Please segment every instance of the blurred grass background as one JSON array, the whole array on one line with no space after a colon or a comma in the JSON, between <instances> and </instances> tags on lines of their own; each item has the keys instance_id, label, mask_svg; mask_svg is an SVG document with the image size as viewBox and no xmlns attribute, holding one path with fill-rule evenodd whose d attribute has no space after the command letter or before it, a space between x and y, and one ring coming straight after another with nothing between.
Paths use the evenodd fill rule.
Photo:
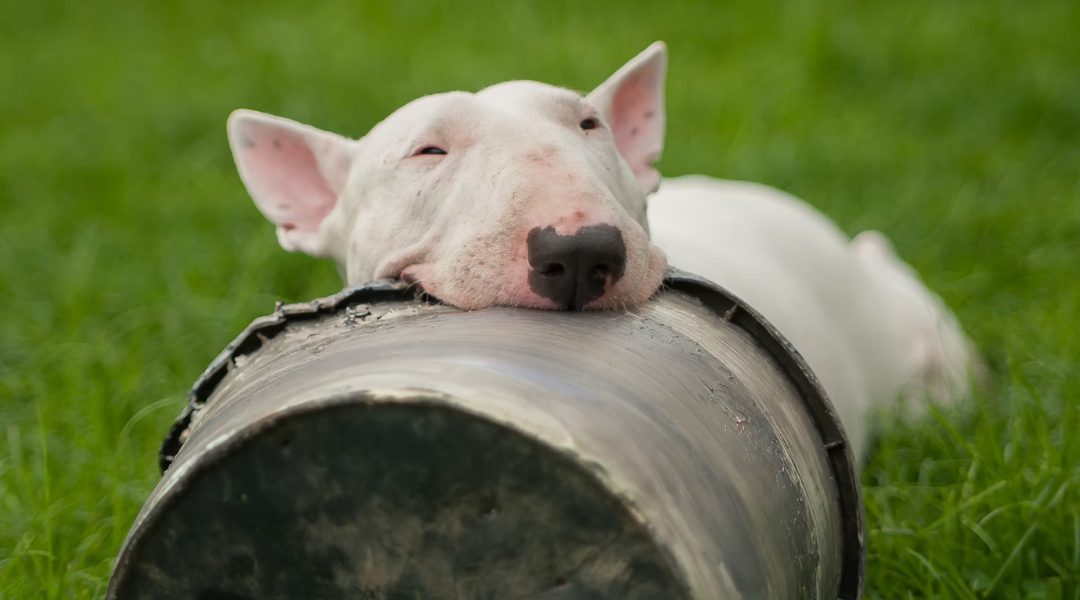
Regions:
<instances>
[{"instance_id":1,"label":"blurred grass background","mask_svg":"<svg viewBox=\"0 0 1080 600\"><path fill-rule=\"evenodd\" d=\"M995 385L966 412L883 429L864 477L869 525L868 596L875 598L1080 598L1080 335L1080 4L1074 0L1013 2L991 0L646 2L216 2L207 0L66 2L13 0L0 3L0 481L0 599L100 598L118 549L141 503L157 481L155 449L200 370L253 318L271 311L275 300L298 301L335 292L341 285L332 265L282 251L235 176L224 133L225 118L237 106L265 110L357 138L399 106L420 95L455 89L474 90L507 79L534 79L588 91L653 40L664 39L671 46L665 174L699 173L769 183L809 200L850 231L881 229L956 311L989 360Z\"/></svg>"}]
</instances>

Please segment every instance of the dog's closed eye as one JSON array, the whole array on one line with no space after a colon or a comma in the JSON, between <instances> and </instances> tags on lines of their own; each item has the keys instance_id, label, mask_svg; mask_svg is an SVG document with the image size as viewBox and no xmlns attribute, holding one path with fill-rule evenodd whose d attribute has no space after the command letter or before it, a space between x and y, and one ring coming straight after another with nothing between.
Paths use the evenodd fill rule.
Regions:
<instances>
[{"instance_id":1,"label":"dog's closed eye","mask_svg":"<svg viewBox=\"0 0 1080 600\"><path fill-rule=\"evenodd\" d=\"M448 153L446 151L438 147L434 146L427 146L417 151L415 155L445 155Z\"/></svg>"}]
</instances>

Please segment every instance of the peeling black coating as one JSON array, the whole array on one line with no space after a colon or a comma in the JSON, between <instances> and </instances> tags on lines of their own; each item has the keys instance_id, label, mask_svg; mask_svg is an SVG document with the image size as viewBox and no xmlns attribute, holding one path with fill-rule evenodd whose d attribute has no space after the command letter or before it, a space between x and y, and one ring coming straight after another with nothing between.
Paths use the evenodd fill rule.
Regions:
<instances>
[{"instance_id":1,"label":"peeling black coating","mask_svg":"<svg viewBox=\"0 0 1080 600\"><path fill-rule=\"evenodd\" d=\"M321 314L331 314L360 302L394 298L405 299L415 296L416 291L411 291L408 284L399 280L383 279L348 287L334 295L304 303L284 305L279 302L273 314L257 318L214 359L195 383L187 396L188 404L170 428L159 450L158 457L159 467L163 474L172 463L182 444L182 437L190 424L193 412L204 404L228 372L229 365L238 357L254 353L267 341L274 338L284 329L287 322L316 317ZM426 296L424 301L438 301Z\"/></svg>"}]
</instances>

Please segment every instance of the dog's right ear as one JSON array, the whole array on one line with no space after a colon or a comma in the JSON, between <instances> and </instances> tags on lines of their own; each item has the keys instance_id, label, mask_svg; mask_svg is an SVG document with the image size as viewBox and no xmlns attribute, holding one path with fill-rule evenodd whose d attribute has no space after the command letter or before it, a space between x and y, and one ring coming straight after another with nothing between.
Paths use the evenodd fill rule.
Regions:
<instances>
[{"instance_id":1,"label":"dog's right ear","mask_svg":"<svg viewBox=\"0 0 1080 600\"><path fill-rule=\"evenodd\" d=\"M253 111L240 109L230 115L227 127L230 144L241 179L260 211L277 226L278 241L288 251L302 251L313 256L327 257L328 253L319 234L322 222L336 204L348 176L355 150L355 143L343 137L289 120Z\"/></svg>"},{"instance_id":2,"label":"dog's right ear","mask_svg":"<svg viewBox=\"0 0 1080 600\"><path fill-rule=\"evenodd\" d=\"M587 100L595 107L610 127L618 149L633 171L646 195L657 191L661 178L653 163L659 159L663 146L665 123L663 90L667 61L667 48L663 42L655 42L611 76L608 80L587 96Z\"/></svg>"}]
</instances>

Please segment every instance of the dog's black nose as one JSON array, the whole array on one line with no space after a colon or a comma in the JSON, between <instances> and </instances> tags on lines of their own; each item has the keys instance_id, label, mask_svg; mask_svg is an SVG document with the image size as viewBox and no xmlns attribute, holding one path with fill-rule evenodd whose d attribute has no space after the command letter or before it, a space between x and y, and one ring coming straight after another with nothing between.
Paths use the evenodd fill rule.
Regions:
<instances>
[{"instance_id":1,"label":"dog's black nose","mask_svg":"<svg viewBox=\"0 0 1080 600\"><path fill-rule=\"evenodd\" d=\"M615 284L623 275L626 262L626 251L621 232L611 225L585 226L572 235L559 235L553 227L531 229L527 239L528 259L532 269L529 274L530 288L537 294L553 301L562 308L578 310L604 295L607 287Z\"/></svg>"}]
</instances>

